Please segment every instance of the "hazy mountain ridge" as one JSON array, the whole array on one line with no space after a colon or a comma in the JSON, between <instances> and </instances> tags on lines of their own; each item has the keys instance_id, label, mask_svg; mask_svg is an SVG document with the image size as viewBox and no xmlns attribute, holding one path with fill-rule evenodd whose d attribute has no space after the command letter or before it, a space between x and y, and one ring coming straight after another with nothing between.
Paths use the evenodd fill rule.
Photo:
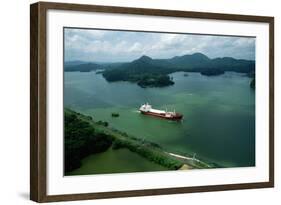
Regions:
<instances>
[{"instance_id":1,"label":"hazy mountain ridge","mask_svg":"<svg viewBox=\"0 0 281 205\"><path fill-rule=\"evenodd\" d=\"M192 72L199 72L203 75L211 76L223 74L226 71L231 71L250 74L255 72L255 61L250 60L238 59L228 57L216 58L212 59L201 53L194 53L181 56L177 56L166 59L152 59L151 57L144 55L137 59L126 63L110 63L106 64L88 63L72 65L65 65L64 71L74 71L87 72L100 69L103 69L103 76L108 82L121 81L128 81L137 83L142 87L160 87L175 84L168 75L168 74L179 71Z\"/></svg>"},{"instance_id":2,"label":"hazy mountain ridge","mask_svg":"<svg viewBox=\"0 0 281 205\"><path fill-rule=\"evenodd\" d=\"M64 64L64 66L72 66L79 65L87 63L89 63L84 61L78 60L74 60L72 61L66 61Z\"/></svg>"},{"instance_id":3,"label":"hazy mountain ridge","mask_svg":"<svg viewBox=\"0 0 281 205\"><path fill-rule=\"evenodd\" d=\"M64 65L64 71L69 72L73 72L77 71L84 72L89 72L94 70L103 69L103 66L95 63L88 63L80 61L78 61L82 63L78 64L80 63L75 63L69 64L67 61Z\"/></svg>"},{"instance_id":4,"label":"hazy mountain ridge","mask_svg":"<svg viewBox=\"0 0 281 205\"><path fill-rule=\"evenodd\" d=\"M137 69L144 70L148 70L152 67L152 71L157 68L165 70L169 70L173 69L178 70L184 70L196 72L197 71L199 72L203 70L210 69L219 69L225 71L234 71L238 72L247 73L252 72L255 68L255 61L251 60L237 59L230 57L226 57L214 58L212 59L201 53L194 53L181 56L176 56L171 58L165 59L152 59L151 57L144 55L137 59L130 62L120 63L122 62L110 63L102 63L79 61L69 61L65 62L65 71L90 71L100 69L125 69L123 68L131 69L137 72ZM146 68L141 68L144 66L149 66Z\"/></svg>"}]
</instances>

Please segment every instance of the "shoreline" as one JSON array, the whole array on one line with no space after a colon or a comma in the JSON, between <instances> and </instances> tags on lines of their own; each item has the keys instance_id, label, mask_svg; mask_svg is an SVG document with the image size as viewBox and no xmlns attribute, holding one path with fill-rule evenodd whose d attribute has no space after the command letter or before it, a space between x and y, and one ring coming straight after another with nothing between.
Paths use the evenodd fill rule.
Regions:
<instances>
[{"instance_id":1,"label":"shoreline","mask_svg":"<svg viewBox=\"0 0 281 205\"><path fill-rule=\"evenodd\" d=\"M153 162L167 168L171 170L183 170L196 169L215 168L215 166L212 166L195 158L193 158L174 153L169 152L156 143L141 139L136 137L120 131L114 128L100 124L92 120L92 117L81 114L67 108L65 108L66 111L76 115L80 119L87 122L99 133L103 133L109 135L113 138L113 146L115 150L125 148L145 158L145 159Z\"/></svg>"},{"instance_id":2,"label":"shoreline","mask_svg":"<svg viewBox=\"0 0 281 205\"><path fill-rule=\"evenodd\" d=\"M166 152L170 155L184 160L188 160L195 161L199 163L205 164L208 168L214 168L208 164L207 163L200 160L194 157L189 157L182 155L177 154L169 152Z\"/></svg>"}]
</instances>

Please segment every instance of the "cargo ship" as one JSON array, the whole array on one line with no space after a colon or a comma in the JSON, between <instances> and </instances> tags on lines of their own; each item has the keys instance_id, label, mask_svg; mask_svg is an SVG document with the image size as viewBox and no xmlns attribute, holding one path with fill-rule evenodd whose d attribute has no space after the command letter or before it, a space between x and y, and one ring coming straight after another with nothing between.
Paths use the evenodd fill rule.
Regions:
<instances>
[{"instance_id":1,"label":"cargo ship","mask_svg":"<svg viewBox=\"0 0 281 205\"><path fill-rule=\"evenodd\" d=\"M141 106L139 109L140 113L145 114L143 115L148 115L165 119L178 121L182 119L183 117L183 115L179 113L166 111L163 110L153 109L152 106L147 103L142 105Z\"/></svg>"}]
</instances>

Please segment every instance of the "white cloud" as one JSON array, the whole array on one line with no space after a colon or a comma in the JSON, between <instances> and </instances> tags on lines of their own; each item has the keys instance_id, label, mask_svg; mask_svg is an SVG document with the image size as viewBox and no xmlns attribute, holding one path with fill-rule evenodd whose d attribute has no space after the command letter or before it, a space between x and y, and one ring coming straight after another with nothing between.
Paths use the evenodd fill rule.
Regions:
<instances>
[{"instance_id":1,"label":"white cloud","mask_svg":"<svg viewBox=\"0 0 281 205\"><path fill-rule=\"evenodd\" d=\"M128 61L133 60L144 54L156 58L167 58L179 55L189 54L200 51L211 58L228 56L236 58L255 59L255 38L216 36L201 35L181 34L169 34L159 33L114 31L81 29L65 29L65 52L66 60L84 60L107 61Z\"/></svg>"},{"instance_id":2,"label":"white cloud","mask_svg":"<svg viewBox=\"0 0 281 205\"><path fill-rule=\"evenodd\" d=\"M132 46L128 48L128 52L142 52L144 49L142 45L138 42L135 42Z\"/></svg>"}]
</instances>

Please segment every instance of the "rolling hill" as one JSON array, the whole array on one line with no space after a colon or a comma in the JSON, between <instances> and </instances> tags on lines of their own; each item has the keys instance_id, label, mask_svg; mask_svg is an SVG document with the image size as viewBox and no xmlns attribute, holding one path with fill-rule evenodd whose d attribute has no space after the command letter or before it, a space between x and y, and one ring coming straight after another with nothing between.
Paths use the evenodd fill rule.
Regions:
<instances>
[{"instance_id":1,"label":"rolling hill","mask_svg":"<svg viewBox=\"0 0 281 205\"><path fill-rule=\"evenodd\" d=\"M100 69L103 69L103 76L108 82L121 81L128 81L138 83L139 86L144 87L160 87L175 84L168 75L168 74L179 71L192 72L199 72L203 75L209 76L222 74L226 71L232 71L242 73L255 73L255 61L251 60L237 59L229 57L216 58L212 59L201 53L194 53L181 56L177 56L166 59L152 59L151 57L144 55L137 59L130 62L122 63L109 63L103 64L91 63L73 64L65 63L64 71L69 72L74 71L87 72Z\"/></svg>"},{"instance_id":2,"label":"rolling hill","mask_svg":"<svg viewBox=\"0 0 281 205\"><path fill-rule=\"evenodd\" d=\"M211 59L205 55L201 53L195 53L190 55L178 56L168 59L153 59L145 55L131 62L122 64L117 66L113 69L106 69L103 73L104 78L109 82L120 81L126 81L135 82L142 87L160 87L170 85L174 84L173 83L172 79L169 78L168 74L179 71L194 72L199 72L203 75L211 76L223 74L226 71L233 71L243 73L250 73L254 72L255 68L255 61L248 60L244 60L236 59L228 57Z\"/></svg>"}]
</instances>

